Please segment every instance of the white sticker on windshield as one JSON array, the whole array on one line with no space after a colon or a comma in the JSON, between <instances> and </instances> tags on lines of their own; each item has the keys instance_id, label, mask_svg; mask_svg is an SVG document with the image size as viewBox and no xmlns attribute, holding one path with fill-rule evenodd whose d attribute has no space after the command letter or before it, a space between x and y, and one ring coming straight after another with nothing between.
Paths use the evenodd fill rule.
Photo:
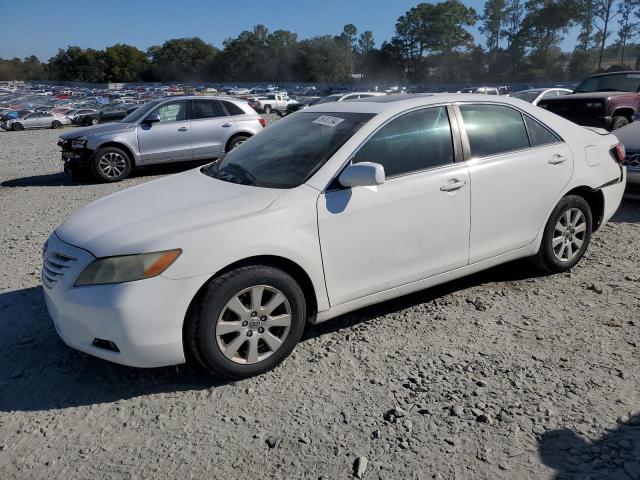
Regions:
<instances>
[{"instance_id":1,"label":"white sticker on windshield","mask_svg":"<svg viewBox=\"0 0 640 480\"><path fill-rule=\"evenodd\" d=\"M311 123L314 123L319 124L327 126L334 127L344 121L344 119L342 118L325 115L322 115L316 119Z\"/></svg>"}]
</instances>

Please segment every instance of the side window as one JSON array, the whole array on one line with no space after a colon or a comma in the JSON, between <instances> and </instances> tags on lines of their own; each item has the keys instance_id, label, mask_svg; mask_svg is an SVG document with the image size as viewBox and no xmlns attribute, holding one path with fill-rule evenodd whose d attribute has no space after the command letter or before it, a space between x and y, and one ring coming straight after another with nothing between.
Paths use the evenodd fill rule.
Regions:
<instances>
[{"instance_id":1,"label":"side window","mask_svg":"<svg viewBox=\"0 0 640 480\"><path fill-rule=\"evenodd\" d=\"M566 95L572 92L562 90L558 90L557 92L558 96L562 96Z\"/></svg>"},{"instance_id":2,"label":"side window","mask_svg":"<svg viewBox=\"0 0 640 480\"><path fill-rule=\"evenodd\" d=\"M183 99L183 101L170 102L162 105L157 108L156 111L160 118L160 123L165 123L186 120L186 107L187 103Z\"/></svg>"},{"instance_id":3,"label":"side window","mask_svg":"<svg viewBox=\"0 0 640 480\"><path fill-rule=\"evenodd\" d=\"M555 97L558 95L556 90L550 90L545 92L544 92L541 98L550 98Z\"/></svg>"},{"instance_id":4,"label":"side window","mask_svg":"<svg viewBox=\"0 0 640 480\"><path fill-rule=\"evenodd\" d=\"M193 120L221 117L226 116L226 114L220 102L215 100L193 100Z\"/></svg>"},{"instance_id":5,"label":"side window","mask_svg":"<svg viewBox=\"0 0 640 480\"><path fill-rule=\"evenodd\" d=\"M356 154L353 159L353 163L366 162L373 162L383 165L387 177L395 176L453 163L454 155L451 130L448 115L445 107L436 107L423 109L408 113L391 121L374 134Z\"/></svg>"},{"instance_id":6,"label":"side window","mask_svg":"<svg viewBox=\"0 0 640 480\"><path fill-rule=\"evenodd\" d=\"M518 111L508 107L493 105L483 105L459 105L470 146L472 156L482 157L528 148L529 142L522 116Z\"/></svg>"},{"instance_id":7,"label":"side window","mask_svg":"<svg viewBox=\"0 0 640 480\"><path fill-rule=\"evenodd\" d=\"M559 142L559 139L549 130L543 125L529 117L525 116L524 118L529 137L530 143L532 147L535 147Z\"/></svg>"},{"instance_id":8,"label":"side window","mask_svg":"<svg viewBox=\"0 0 640 480\"><path fill-rule=\"evenodd\" d=\"M239 115L244 115L245 113L241 108L234 104L230 102L221 101L222 105L223 104L225 109L226 109L227 114L232 116Z\"/></svg>"}]
</instances>

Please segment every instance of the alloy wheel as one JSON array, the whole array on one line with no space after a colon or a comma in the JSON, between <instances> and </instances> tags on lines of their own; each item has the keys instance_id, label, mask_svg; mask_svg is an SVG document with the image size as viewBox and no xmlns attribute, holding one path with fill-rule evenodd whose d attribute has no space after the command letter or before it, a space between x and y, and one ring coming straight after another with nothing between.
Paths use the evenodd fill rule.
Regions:
<instances>
[{"instance_id":1,"label":"alloy wheel","mask_svg":"<svg viewBox=\"0 0 640 480\"><path fill-rule=\"evenodd\" d=\"M112 179L118 178L126 171L126 162L123 156L116 152L108 152L101 156L98 165L100 172L106 177Z\"/></svg>"},{"instance_id":2,"label":"alloy wheel","mask_svg":"<svg viewBox=\"0 0 640 480\"><path fill-rule=\"evenodd\" d=\"M215 330L215 334L218 347L225 357L235 363L242 364L253 364L263 361L275 353L285 342L291 326L291 307L287 297L279 290L269 285L257 285L243 290L234 295L226 304L219 315Z\"/></svg>"},{"instance_id":3,"label":"alloy wheel","mask_svg":"<svg viewBox=\"0 0 640 480\"><path fill-rule=\"evenodd\" d=\"M570 208L563 213L558 220L555 227L552 242L552 247L555 257L561 262L570 262L578 255L585 240L587 231L587 222L584 214L579 208Z\"/></svg>"}]
</instances>

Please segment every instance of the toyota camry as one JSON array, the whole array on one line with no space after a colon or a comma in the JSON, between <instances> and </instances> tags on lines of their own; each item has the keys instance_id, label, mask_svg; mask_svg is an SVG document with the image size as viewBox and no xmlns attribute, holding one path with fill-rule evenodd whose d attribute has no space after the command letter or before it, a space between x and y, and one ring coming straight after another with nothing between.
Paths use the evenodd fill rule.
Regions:
<instances>
[{"instance_id":1,"label":"toyota camry","mask_svg":"<svg viewBox=\"0 0 640 480\"><path fill-rule=\"evenodd\" d=\"M214 374L236 378L259 374L276 366L293 351L306 323L319 323L359 308L443 283L509 261L529 256L548 272L564 272L575 266L584 255L592 235L615 213L625 189L624 149L612 134L594 132L516 98L444 94L388 96L316 105L282 119L209 165L140 185L102 198L77 212L53 232L45 245L42 273L46 303L58 334L69 346L107 360L136 367L152 367L179 364L193 357Z\"/></svg>"}]
</instances>

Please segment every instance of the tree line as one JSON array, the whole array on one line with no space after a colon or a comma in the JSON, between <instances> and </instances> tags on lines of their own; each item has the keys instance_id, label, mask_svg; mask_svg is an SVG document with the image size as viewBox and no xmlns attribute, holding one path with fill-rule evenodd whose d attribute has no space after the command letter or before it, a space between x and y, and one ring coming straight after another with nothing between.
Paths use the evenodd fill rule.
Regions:
<instances>
[{"instance_id":1,"label":"tree line","mask_svg":"<svg viewBox=\"0 0 640 480\"><path fill-rule=\"evenodd\" d=\"M45 64L33 56L23 59L0 59L0 80L48 80L89 82L188 81L237 82L347 82L362 78L368 81L424 83L435 82L489 82L578 80L595 71L640 67L640 0L487 0L481 13L457 0L446 0L438 3L419 3L397 19L394 36L377 47L372 31L361 31L353 24L346 25L340 34L300 39L296 33L285 30L270 31L262 24L225 41L221 50L197 37L172 39L143 51L132 45L117 44L102 50L72 46L61 50ZM562 42L571 27L578 27L579 32L574 49L568 52L561 49ZM470 29L476 25L484 38L484 43L476 43Z\"/></svg>"}]
</instances>

